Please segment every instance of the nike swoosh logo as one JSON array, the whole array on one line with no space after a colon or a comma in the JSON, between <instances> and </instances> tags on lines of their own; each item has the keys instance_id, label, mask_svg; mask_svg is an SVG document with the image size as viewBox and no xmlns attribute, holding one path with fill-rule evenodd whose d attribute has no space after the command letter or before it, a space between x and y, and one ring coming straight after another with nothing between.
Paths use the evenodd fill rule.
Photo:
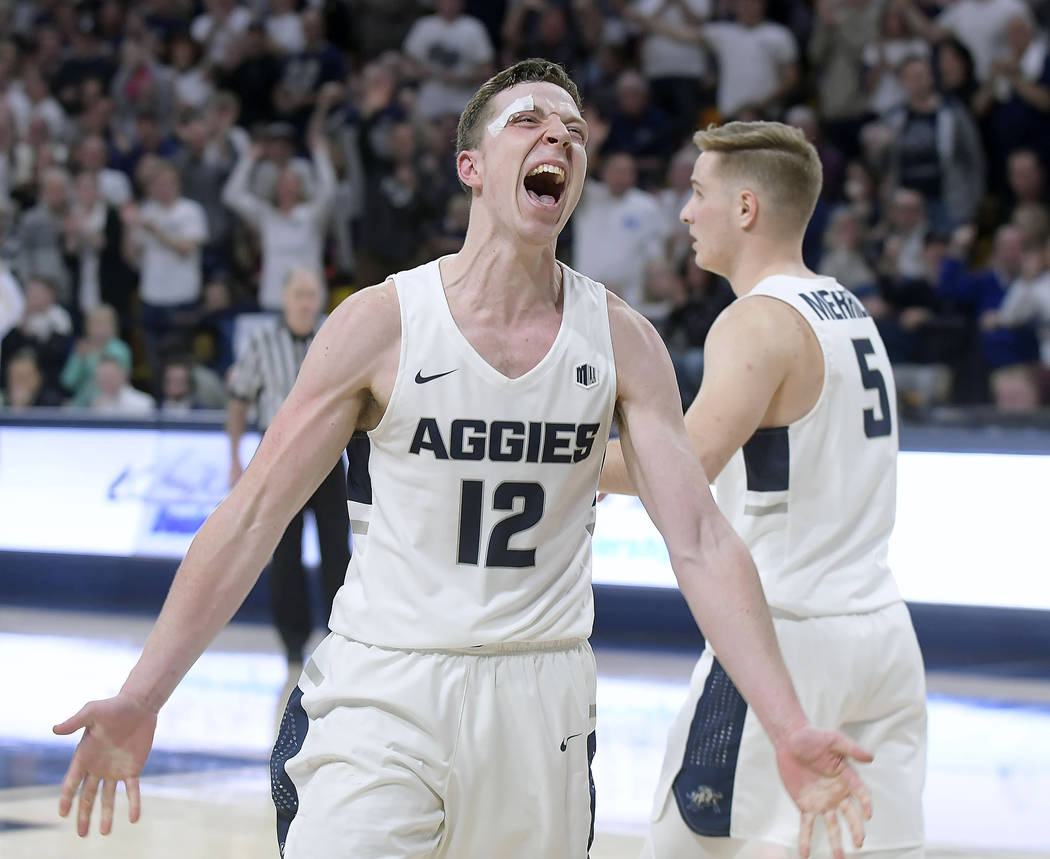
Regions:
<instances>
[{"instance_id":1,"label":"nike swoosh logo","mask_svg":"<svg viewBox=\"0 0 1050 859\"><path fill-rule=\"evenodd\" d=\"M429 376L423 376L421 370L416 372L415 381L418 384L423 384L450 374L456 371L457 367L453 369L442 373Z\"/></svg>"},{"instance_id":2,"label":"nike swoosh logo","mask_svg":"<svg viewBox=\"0 0 1050 859\"><path fill-rule=\"evenodd\" d=\"M562 752L566 751L568 741L574 738L582 735L580 732L576 734L570 735L561 742L560 749Z\"/></svg>"}]
</instances>

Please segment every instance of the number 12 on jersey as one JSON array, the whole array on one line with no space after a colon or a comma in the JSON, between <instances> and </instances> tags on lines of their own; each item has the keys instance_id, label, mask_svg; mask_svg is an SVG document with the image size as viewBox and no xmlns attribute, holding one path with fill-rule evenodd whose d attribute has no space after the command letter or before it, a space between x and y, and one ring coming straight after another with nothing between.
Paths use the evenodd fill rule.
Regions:
<instances>
[{"instance_id":1,"label":"number 12 on jersey","mask_svg":"<svg viewBox=\"0 0 1050 859\"><path fill-rule=\"evenodd\" d=\"M535 566L536 547L525 549L510 548L509 543L513 536L536 525L542 517L545 503L545 494L541 483L507 481L499 483L492 494L492 510L515 510L517 498L524 502L521 511L505 517L494 525L488 537L485 566L520 568ZM478 565L481 551L481 534L485 496L485 483L479 480L462 480L459 538L457 564Z\"/></svg>"}]
</instances>

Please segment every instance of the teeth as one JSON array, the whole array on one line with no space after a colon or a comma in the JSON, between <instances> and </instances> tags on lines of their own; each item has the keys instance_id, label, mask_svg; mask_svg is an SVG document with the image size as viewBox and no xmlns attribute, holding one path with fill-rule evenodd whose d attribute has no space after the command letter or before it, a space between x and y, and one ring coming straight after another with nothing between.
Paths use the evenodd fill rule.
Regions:
<instances>
[{"instance_id":1,"label":"teeth","mask_svg":"<svg viewBox=\"0 0 1050 859\"><path fill-rule=\"evenodd\" d=\"M528 173L527 176L532 176L544 173L549 173L554 176L557 184L562 184L565 180L565 172L561 167L550 164L540 164Z\"/></svg>"}]
</instances>

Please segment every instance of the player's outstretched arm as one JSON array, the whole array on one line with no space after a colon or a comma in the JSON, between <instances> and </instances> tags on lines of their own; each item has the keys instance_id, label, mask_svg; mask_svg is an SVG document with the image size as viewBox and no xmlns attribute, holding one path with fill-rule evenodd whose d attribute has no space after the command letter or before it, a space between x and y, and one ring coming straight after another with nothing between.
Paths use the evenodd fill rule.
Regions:
<instances>
[{"instance_id":1,"label":"player's outstretched arm","mask_svg":"<svg viewBox=\"0 0 1050 859\"><path fill-rule=\"evenodd\" d=\"M74 716L54 727L57 734L68 734L86 728L62 784L59 813L66 817L79 788L78 834L87 835L97 790L102 787L101 833L107 834L112 824L114 795L118 781L127 783L130 821L139 816L138 778L152 744L157 712L189 668L235 612L252 587L294 513L302 507L338 458L366 409L374 408L371 391L378 373L396 365L400 338L399 310L392 284L386 284L360 292L339 306L317 334L291 392L262 439L258 451L231 493L204 522L179 568L158 619L137 662L117 697L88 703Z\"/></svg>"},{"instance_id":2,"label":"player's outstretched arm","mask_svg":"<svg viewBox=\"0 0 1050 859\"><path fill-rule=\"evenodd\" d=\"M847 819L855 844L863 840L863 815L870 815L870 794L847 762L849 758L868 762L872 757L842 734L813 729L803 713L777 645L764 595L750 554L714 504L701 463L694 452L680 413L678 392L670 359L653 326L619 300L610 296L610 313L618 381L617 414L624 460L630 478L653 521L665 539L676 578L695 619L774 744L784 783L803 813L799 850L806 857L814 819L824 814L835 856L842 856L837 811Z\"/></svg>"}]
</instances>

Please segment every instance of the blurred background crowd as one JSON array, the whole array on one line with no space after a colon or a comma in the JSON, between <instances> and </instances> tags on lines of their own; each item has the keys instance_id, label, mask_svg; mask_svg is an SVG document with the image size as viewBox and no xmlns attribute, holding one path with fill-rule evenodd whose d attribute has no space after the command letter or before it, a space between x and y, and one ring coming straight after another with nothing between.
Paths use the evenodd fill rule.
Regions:
<instances>
[{"instance_id":1,"label":"blurred background crowd","mask_svg":"<svg viewBox=\"0 0 1050 859\"><path fill-rule=\"evenodd\" d=\"M296 266L318 273L330 307L356 289L458 248L466 229L470 201L456 182L454 140L458 114L481 81L517 59L538 55L563 63L580 86L590 130L588 185L559 247L559 258L618 293L653 320L671 350L685 400L700 384L706 331L733 295L726 284L692 265L689 235L677 216L689 193L695 128L730 119L776 119L800 127L816 146L824 164L824 188L805 243L807 263L852 290L876 319L895 365L903 408L915 415L936 407L991 406L1003 412L1033 413L1050 402L1050 4L1041 0L236 0L31 0L0 0L0 320L0 398L7 409L65 405L110 415L181 414L226 404L226 380L246 321L281 312L284 278Z\"/></svg>"}]
</instances>

